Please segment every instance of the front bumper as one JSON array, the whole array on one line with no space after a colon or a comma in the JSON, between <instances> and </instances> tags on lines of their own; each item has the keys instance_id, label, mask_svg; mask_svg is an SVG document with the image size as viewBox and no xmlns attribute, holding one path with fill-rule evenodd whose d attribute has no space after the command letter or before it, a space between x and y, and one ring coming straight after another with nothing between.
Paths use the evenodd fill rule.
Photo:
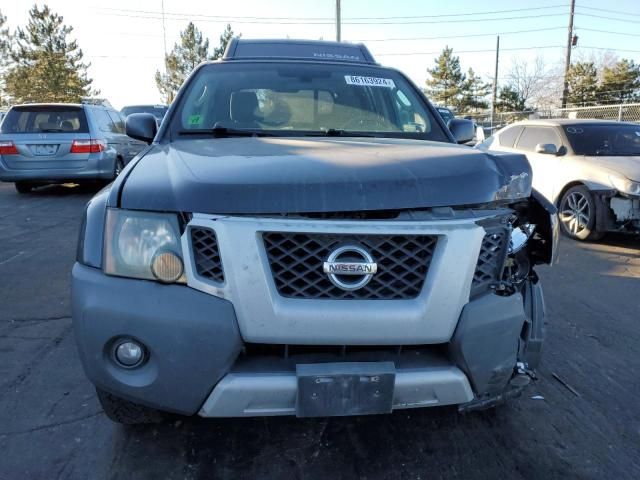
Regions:
<instances>
[{"instance_id":1,"label":"front bumper","mask_svg":"<svg viewBox=\"0 0 640 480\"><path fill-rule=\"evenodd\" d=\"M75 333L81 357L87 376L98 387L122 398L163 410L207 416L295 415L296 384L295 363L253 358L248 364L242 353L243 341L233 305L227 300L181 285L163 285L153 282L105 276L100 269L75 264L72 276L72 302ZM410 360L398 357L395 362L396 372L393 409L464 403L498 393L508 384L515 366L524 328L534 314L541 323L543 312L527 309L526 305L540 302L525 302L520 294L501 296L489 293L465 304L454 332L446 342L427 346L427 354L421 353ZM148 361L141 367L127 370L117 366L110 354L114 341L122 337L135 339L143 343L149 351ZM541 296L541 289L535 288L534 295Z\"/></svg>"}]
</instances>

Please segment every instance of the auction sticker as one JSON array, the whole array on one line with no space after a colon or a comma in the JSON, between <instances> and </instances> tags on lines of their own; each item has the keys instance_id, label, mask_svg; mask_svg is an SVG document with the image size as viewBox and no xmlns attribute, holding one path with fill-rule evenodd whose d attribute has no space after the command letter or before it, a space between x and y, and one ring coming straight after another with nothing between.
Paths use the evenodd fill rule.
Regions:
<instances>
[{"instance_id":1,"label":"auction sticker","mask_svg":"<svg viewBox=\"0 0 640 480\"><path fill-rule=\"evenodd\" d=\"M374 87L395 88L395 82L391 79L374 77L370 77L351 75L345 75L346 83L351 85L368 86Z\"/></svg>"}]
</instances>

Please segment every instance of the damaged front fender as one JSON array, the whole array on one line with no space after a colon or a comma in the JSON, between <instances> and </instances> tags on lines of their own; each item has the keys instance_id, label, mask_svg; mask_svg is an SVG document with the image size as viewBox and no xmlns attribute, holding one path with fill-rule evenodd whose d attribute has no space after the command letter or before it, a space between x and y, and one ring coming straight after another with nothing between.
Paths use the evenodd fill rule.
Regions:
<instances>
[{"instance_id":1,"label":"damaged front fender","mask_svg":"<svg viewBox=\"0 0 640 480\"><path fill-rule=\"evenodd\" d=\"M551 265L556 262L558 253L559 231L559 225L557 212L557 208L542 195L537 190L533 189L529 202L529 221L537 225L536 230L537 233L532 240L532 255L535 264L547 264Z\"/></svg>"}]
</instances>

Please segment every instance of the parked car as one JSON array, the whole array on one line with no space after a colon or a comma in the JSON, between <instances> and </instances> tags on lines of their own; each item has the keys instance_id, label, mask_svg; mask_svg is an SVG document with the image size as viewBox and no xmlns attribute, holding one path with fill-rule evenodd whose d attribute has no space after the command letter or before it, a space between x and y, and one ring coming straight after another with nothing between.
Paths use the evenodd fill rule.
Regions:
<instances>
[{"instance_id":1,"label":"parked car","mask_svg":"<svg viewBox=\"0 0 640 480\"><path fill-rule=\"evenodd\" d=\"M6 112L4 111L0 111L0 122L1 124L2 120L6 114Z\"/></svg>"},{"instance_id":2,"label":"parked car","mask_svg":"<svg viewBox=\"0 0 640 480\"><path fill-rule=\"evenodd\" d=\"M435 108L445 123L446 125L451 120L455 118L455 116L453 112L449 109L445 107L436 106Z\"/></svg>"},{"instance_id":3,"label":"parked car","mask_svg":"<svg viewBox=\"0 0 640 480\"><path fill-rule=\"evenodd\" d=\"M598 120L564 119L560 120L534 120L515 123L501 130L477 147L484 151L526 153L533 170L533 186L551 202L558 206L561 229L570 237L579 240L596 240L608 231L640 232L640 128L639 124Z\"/></svg>"},{"instance_id":4,"label":"parked car","mask_svg":"<svg viewBox=\"0 0 640 480\"><path fill-rule=\"evenodd\" d=\"M556 209L530 188L531 170L523 154L493 155L458 145L474 136L471 121L452 119L448 130L437 112L403 73L378 65L364 46L315 41L231 40L222 61L201 64L187 80L159 131L153 114L133 114L126 118L127 134L151 144L112 185L93 198L86 209L72 282L73 325L82 363L108 417L119 423L157 421L164 411L207 417L294 415L304 417L385 413L400 409L453 404L466 411L491 407L521 392L539 361L545 320L541 284L534 271L536 264L553 262L557 234Z\"/></svg>"},{"instance_id":5,"label":"parked car","mask_svg":"<svg viewBox=\"0 0 640 480\"><path fill-rule=\"evenodd\" d=\"M26 104L11 107L0 127L0 181L14 182L18 193L27 193L37 185L94 180L110 180L116 177L128 162L146 146L143 142L127 137L120 113L104 106L85 104Z\"/></svg>"},{"instance_id":6,"label":"parked car","mask_svg":"<svg viewBox=\"0 0 640 480\"><path fill-rule=\"evenodd\" d=\"M134 113L147 113L152 114L156 119L157 125L159 128L162 121L168 110L168 106L164 105L133 105L131 106L126 106L121 109L121 113L126 117Z\"/></svg>"}]
</instances>

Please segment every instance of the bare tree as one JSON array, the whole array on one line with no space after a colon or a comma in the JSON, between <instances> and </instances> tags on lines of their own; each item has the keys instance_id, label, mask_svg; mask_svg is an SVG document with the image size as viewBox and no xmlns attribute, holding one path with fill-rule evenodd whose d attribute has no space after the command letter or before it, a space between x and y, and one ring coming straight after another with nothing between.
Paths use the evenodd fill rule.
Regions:
<instances>
[{"instance_id":1,"label":"bare tree","mask_svg":"<svg viewBox=\"0 0 640 480\"><path fill-rule=\"evenodd\" d=\"M532 64L524 60L514 59L510 70L507 76L507 83L511 90L515 91L520 99L522 99L528 107L537 107L536 98L542 93L545 88L545 84L548 80L548 72L544 61L541 57L537 57Z\"/></svg>"}]
</instances>

